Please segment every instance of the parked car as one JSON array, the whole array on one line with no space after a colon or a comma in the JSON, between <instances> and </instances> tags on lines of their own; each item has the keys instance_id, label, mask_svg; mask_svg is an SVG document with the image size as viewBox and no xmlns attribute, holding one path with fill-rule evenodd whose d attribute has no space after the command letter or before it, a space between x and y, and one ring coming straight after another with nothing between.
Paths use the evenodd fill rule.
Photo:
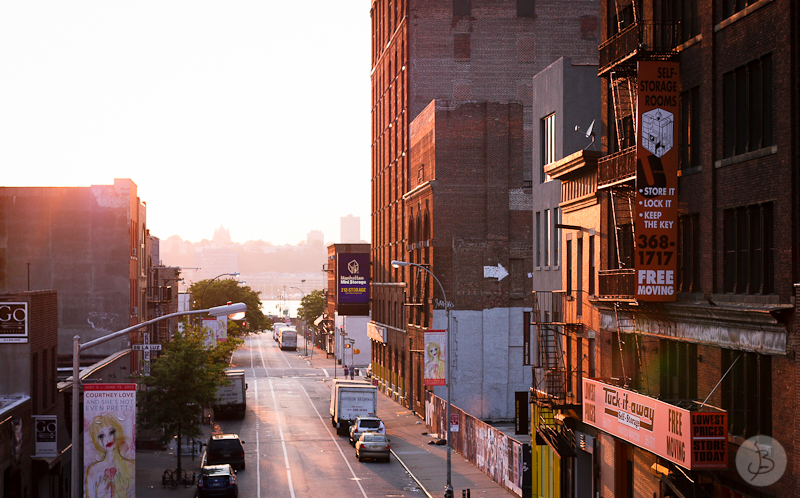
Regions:
<instances>
[{"instance_id":1,"label":"parked car","mask_svg":"<svg viewBox=\"0 0 800 498\"><path fill-rule=\"evenodd\" d=\"M374 460L382 459L387 462L390 460L390 439L384 434L370 432L362 434L360 438L355 444L355 454L359 461L363 461L366 458L371 458Z\"/></svg>"},{"instance_id":2,"label":"parked car","mask_svg":"<svg viewBox=\"0 0 800 498\"><path fill-rule=\"evenodd\" d=\"M217 435L212 435L208 442L205 460L205 465L215 465L230 464L233 468L237 468L241 470L245 470L245 456L243 447L244 441L240 441L238 434L221 434Z\"/></svg>"},{"instance_id":3,"label":"parked car","mask_svg":"<svg viewBox=\"0 0 800 498\"><path fill-rule=\"evenodd\" d=\"M349 438L351 445L354 445L359 439L362 434L368 432L374 432L382 434L385 434L385 428L383 423L379 417L373 416L362 416L356 418L354 422L349 429Z\"/></svg>"},{"instance_id":4,"label":"parked car","mask_svg":"<svg viewBox=\"0 0 800 498\"><path fill-rule=\"evenodd\" d=\"M202 466L199 476L196 493L196 498L217 497L230 497L234 498L238 497L238 489L236 473L228 463L223 465Z\"/></svg>"}]
</instances>

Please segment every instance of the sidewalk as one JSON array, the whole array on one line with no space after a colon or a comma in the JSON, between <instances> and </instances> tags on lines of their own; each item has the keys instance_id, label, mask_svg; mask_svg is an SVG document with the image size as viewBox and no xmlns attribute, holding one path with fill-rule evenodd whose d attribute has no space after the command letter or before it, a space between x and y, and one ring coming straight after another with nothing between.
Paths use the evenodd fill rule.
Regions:
<instances>
[{"instance_id":1,"label":"sidewalk","mask_svg":"<svg viewBox=\"0 0 800 498\"><path fill-rule=\"evenodd\" d=\"M164 469L175 469L177 465L177 457L173 448L162 451L152 450L137 450L136 459L136 496L146 496L152 498L191 498L195 496L196 484L187 488L180 486L174 490L165 487L161 485ZM193 459L191 455L183 455L181 459L181 466L191 478L194 473L199 473L202 453L195 455ZM203 428L204 435L197 440L207 441L212 431L212 427L204 423Z\"/></svg>"},{"instance_id":2,"label":"sidewalk","mask_svg":"<svg viewBox=\"0 0 800 498\"><path fill-rule=\"evenodd\" d=\"M424 420L386 395L379 393L378 404L378 414L386 426L386 432L391 441L392 455L399 461L428 497L443 497L446 481L446 446L428 444L434 440L429 435ZM469 489L471 498L482 497L493 498L516 497L456 452L451 451L451 481L454 491L454 498L461 498L463 491ZM314 350L313 358L305 357L315 368L328 368L331 373L335 360L326 358L326 354L318 354L321 350Z\"/></svg>"}]
</instances>

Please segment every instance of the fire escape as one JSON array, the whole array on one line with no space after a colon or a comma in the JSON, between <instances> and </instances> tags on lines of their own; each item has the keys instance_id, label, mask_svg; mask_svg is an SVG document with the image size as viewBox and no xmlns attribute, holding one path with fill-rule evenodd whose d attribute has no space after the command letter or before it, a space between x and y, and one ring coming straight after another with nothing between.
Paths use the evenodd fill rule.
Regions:
<instances>
[{"instance_id":1,"label":"fire escape","mask_svg":"<svg viewBox=\"0 0 800 498\"><path fill-rule=\"evenodd\" d=\"M566 309L569 303L575 303L565 291L533 291L532 319L537 338L538 354L534 368L534 384L531 390L531 401L534 405L534 417L533 422L537 429L537 435L562 456L575 456L575 438L572 429L565 424L565 414L571 411L575 414L579 412L580 400L581 369L579 361L576 365L571 365L567 357L568 341L574 341L582 331L582 322L568 322L566 316L574 316Z\"/></svg>"},{"instance_id":2,"label":"fire escape","mask_svg":"<svg viewBox=\"0 0 800 498\"><path fill-rule=\"evenodd\" d=\"M637 124L637 62L642 61L668 61L676 58L679 42L679 22L661 19L652 9L643 9L643 0L608 0L609 36L599 47L599 76L605 79L607 92L608 155L598 160L598 190L607 193L604 212L608 225L608 266L598 272L598 292L596 304L609 310L615 318L618 343L612 346L618 350L616 383L627 388L647 391L648 380L643 376L647 369L643 364L642 339L635 318L642 308L635 300L635 193L637 169L636 158Z\"/></svg>"}]
</instances>

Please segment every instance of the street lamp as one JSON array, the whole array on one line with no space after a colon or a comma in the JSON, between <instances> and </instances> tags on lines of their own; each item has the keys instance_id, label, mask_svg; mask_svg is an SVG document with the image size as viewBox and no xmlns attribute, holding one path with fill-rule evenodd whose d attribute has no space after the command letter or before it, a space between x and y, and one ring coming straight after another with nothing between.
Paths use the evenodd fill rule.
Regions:
<instances>
[{"instance_id":1,"label":"street lamp","mask_svg":"<svg viewBox=\"0 0 800 498\"><path fill-rule=\"evenodd\" d=\"M396 260L391 260L392 267L397 268L409 266L417 267L432 276L439 286L444 301L446 320L447 353L446 356L446 423L447 432L446 447L446 485L444 494L445 498L453 498L453 488L451 482L451 450L452 446L451 439L451 362L450 358L452 354L450 335L450 325L449 304L443 287L436 275L423 265Z\"/></svg>"},{"instance_id":2,"label":"street lamp","mask_svg":"<svg viewBox=\"0 0 800 498\"><path fill-rule=\"evenodd\" d=\"M79 451L79 405L80 387L79 376L80 352L84 350L105 342L119 337L138 329L163 320L184 315L209 313L213 316L225 316L235 313L246 311L248 307L243 302L206 309L186 311L182 311L161 316L138 324L93 340L80 345L80 336L74 336L73 351L72 398L72 484L71 498L80 498L80 488L83 481L80 477L81 469Z\"/></svg>"}]
</instances>

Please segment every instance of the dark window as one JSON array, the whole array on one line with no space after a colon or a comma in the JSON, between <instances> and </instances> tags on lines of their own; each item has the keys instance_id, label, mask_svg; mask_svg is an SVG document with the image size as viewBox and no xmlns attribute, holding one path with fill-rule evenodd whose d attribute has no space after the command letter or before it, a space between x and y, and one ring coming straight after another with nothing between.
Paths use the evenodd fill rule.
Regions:
<instances>
[{"instance_id":1,"label":"dark window","mask_svg":"<svg viewBox=\"0 0 800 498\"><path fill-rule=\"evenodd\" d=\"M453 16L471 16L471 0L453 0Z\"/></svg>"},{"instance_id":2,"label":"dark window","mask_svg":"<svg viewBox=\"0 0 800 498\"><path fill-rule=\"evenodd\" d=\"M577 239L576 252L576 286L577 296L576 311L578 316L582 316L582 308L583 298L582 294L583 290L583 237Z\"/></svg>"},{"instance_id":3,"label":"dark window","mask_svg":"<svg viewBox=\"0 0 800 498\"><path fill-rule=\"evenodd\" d=\"M722 349L722 371L725 372L733 365L729 373L724 377L722 385L722 408L728 410L729 430L732 434L750 437L758 434L771 435L772 402L771 365L771 358L767 355Z\"/></svg>"},{"instance_id":4,"label":"dark window","mask_svg":"<svg viewBox=\"0 0 800 498\"><path fill-rule=\"evenodd\" d=\"M678 228L678 268L677 283L679 292L699 292L700 241L699 243L699 214L680 216Z\"/></svg>"},{"instance_id":5,"label":"dark window","mask_svg":"<svg viewBox=\"0 0 800 498\"><path fill-rule=\"evenodd\" d=\"M699 125L700 121L699 94L699 88L695 87L681 94L681 116L680 167L684 170L699 165L699 155L700 149L699 145L700 135Z\"/></svg>"},{"instance_id":6,"label":"dark window","mask_svg":"<svg viewBox=\"0 0 800 498\"><path fill-rule=\"evenodd\" d=\"M517 0L517 17L535 17L535 0Z\"/></svg>"},{"instance_id":7,"label":"dark window","mask_svg":"<svg viewBox=\"0 0 800 498\"><path fill-rule=\"evenodd\" d=\"M572 295L572 267L573 269L572 260L572 240L567 240L566 243L566 291L567 295Z\"/></svg>"},{"instance_id":8,"label":"dark window","mask_svg":"<svg viewBox=\"0 0 800 498\"><path fill-rule=\"evenodd\" d=\"M588 260L589 268L588 283L589 287L588 291L589 295L595 295L596 289L596 272L595 249L595 236L591 235L589 238L589 251Z\"/></svg>"},{"instance_id":9,"label":"dark window","mask_svg":"<svg viewBox=\"0 0 800 498\"><path fill-rule=\"evenodd\" d=\"M723 244L724 256L724 292L739 294L769 294L773 292L774 276L774 235L772 202L745 207L726 209L723 216L724 232Z\"/></svg>"},{"instance_id":10,"label":"dark window","mask_svg":"<svg viewBox=\"0 0 800 498\"><path fill-rule=\"evenodd\" d=\"M468 33L455 33L454 36L454 58L457 60L469 60L470 58L471 43L470 40L471 35Z\"/></svg>"},{"instance_id":11,"label":"dark window","mask_svg":"<svg viewBox=\"0 0 800 498\"><path fill-rule=\"evenodd\" d=\"M748 6L755 3L758 0L724 0L723 14L725 18L726 18L742 10Z\"/></svg>"},{"instance_id":12,"label":"dark window","mask_svg":"<svg viewBox=\"0 0 800 498\"><path fill-rule=\"evenodd\" d=\"M616 227L616 240L612 240L611 246L612 258L610 262L612 269L618 269L633 268L633 224L626 224Z\"/></svg>"},{"instance_id":13,"label":"dark window","mask_svg":"<svg viewBox=\"0 0 800 498\"><path fill-rule=\"evenodd\" d=\"M771 54L760 58L723 75L724 139L724 157L729 157L773 145L772 106L772 71Z\"/></svg>"},{"instance_id":14,"label":"dark window","mask_svg":"<svg viewBox=\"0 0 800 498\"><path fill-rule=\"evenodd\" d=\"M697 344L670 340L660 340L660 358L661 362L660 375L660 389L661 399L676 400L693 400L697 398Z\"/></svg>"}]
</instances>

